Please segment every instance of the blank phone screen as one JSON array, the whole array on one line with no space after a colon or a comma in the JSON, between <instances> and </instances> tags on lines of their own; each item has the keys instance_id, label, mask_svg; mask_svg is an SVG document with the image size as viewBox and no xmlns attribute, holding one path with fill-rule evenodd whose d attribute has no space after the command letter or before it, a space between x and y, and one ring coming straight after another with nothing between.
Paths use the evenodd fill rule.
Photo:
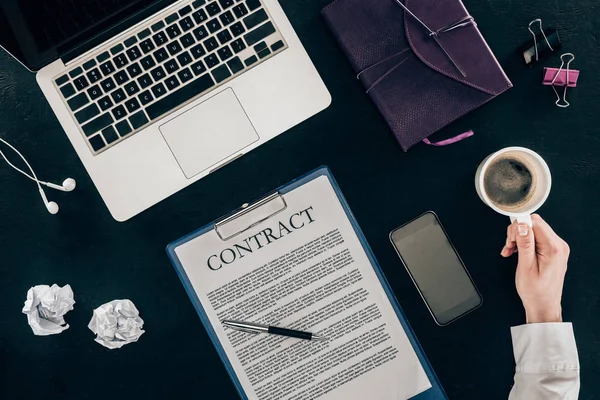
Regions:
<instances>
[{"instance_id":1,"label":"blank phone screen","mask_svg":"<svg viewBox=\"0 0 600 400\"><path fill-rule=\"evenodd\" d=\"M457 254L434 213L429 212L392 232L391 239L414 282L438 324L443 325L448 323L480 305L482 301L481 297L462 262Z\"/></svg>"}]
</instances>

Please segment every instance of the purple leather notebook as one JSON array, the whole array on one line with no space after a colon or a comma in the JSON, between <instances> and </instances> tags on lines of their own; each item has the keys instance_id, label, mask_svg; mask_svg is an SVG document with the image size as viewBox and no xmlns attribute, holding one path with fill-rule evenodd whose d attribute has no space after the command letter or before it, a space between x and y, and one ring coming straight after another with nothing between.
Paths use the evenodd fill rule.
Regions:
<instances>
[{"instance_id":1,"label":"purple leather notebook","mask_svg":"<svg viewBox=\"0 0 600 400\"><path fill-rule=\"evenodd\" d=\"M336 0L322 10L323 16L367 91L386 120L400 144L405 151L441 128L473 110L510 88L511 84L461 0L405 0L400 4L401 0Z\"/></svg>"}]
</instances>

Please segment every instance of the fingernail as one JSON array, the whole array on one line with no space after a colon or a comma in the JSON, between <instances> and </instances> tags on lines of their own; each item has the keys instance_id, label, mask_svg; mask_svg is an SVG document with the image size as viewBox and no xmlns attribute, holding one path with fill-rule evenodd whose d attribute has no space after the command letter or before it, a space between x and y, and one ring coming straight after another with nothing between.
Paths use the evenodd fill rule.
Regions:
<instances>
[{"instance_id":1,"label":"fingernail","mask_svg":"<svg viewBox=\"0 0 600 400\"><path fill-rule=\"evenodd\" d=\"M524 224L519 224L518 227L518 232L519 236L526 236L528 235L528 231L529 229L528 225Z\"/></svg>"}]
</instances>

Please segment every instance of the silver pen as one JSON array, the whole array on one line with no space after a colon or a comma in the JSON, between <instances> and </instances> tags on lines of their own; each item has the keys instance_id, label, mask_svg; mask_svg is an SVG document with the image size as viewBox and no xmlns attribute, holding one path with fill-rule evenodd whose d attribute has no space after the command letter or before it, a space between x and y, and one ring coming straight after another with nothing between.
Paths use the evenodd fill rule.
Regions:
<instances>
[{"instance_id":1,"label":"silver pen","mask_svg":"<svg viewBox=\"0 0 600 400\"><path fill-rule=\"evenodd\" d=\"M230 320L222 320L223 325L236 330L254 334L261 333L265 333L308 340L319 341L323 341L327 339L319 335L309 332L289 329L277 327L254 323Z\"/></svg>"}]
</instances>

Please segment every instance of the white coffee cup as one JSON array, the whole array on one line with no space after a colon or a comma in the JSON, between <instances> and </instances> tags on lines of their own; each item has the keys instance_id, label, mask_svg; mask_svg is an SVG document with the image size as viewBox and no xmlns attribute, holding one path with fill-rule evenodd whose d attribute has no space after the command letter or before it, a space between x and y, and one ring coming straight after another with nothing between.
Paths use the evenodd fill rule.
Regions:
<instances>
[{"instance_id":1,"label":"white coffee cup","mask_svg":"<svg viewBox=\"0 0 600 400\"><path fill-rule=\"evenodd\" d=\"M507 147L496 152L490 155L482 161L477 170L475 177L475 185L478 195L484 203L497 212L507 216L514 222L515 220L521 223L532 225L531 214L538 210L548 198L551 188L551 175L549 167L541 156L529 149L521 147ZM489 167L497 160L502 157L508 157L512 156L520 161L530 170L532 177L531 197L519 205L512 207L506 207L492 202L485 190L484 179Z\"/></svg>"}]
</instances>

